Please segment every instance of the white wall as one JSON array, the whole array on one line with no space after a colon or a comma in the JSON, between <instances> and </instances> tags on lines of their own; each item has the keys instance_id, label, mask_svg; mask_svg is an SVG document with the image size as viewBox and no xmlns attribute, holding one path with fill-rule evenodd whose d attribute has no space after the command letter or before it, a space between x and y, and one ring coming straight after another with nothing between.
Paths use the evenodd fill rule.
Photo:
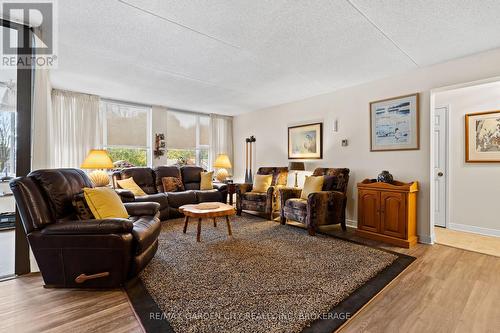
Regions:
<instances>
[{"instance_id":1,"label":"white wall","mask_svg":"<svg viewBox=\"0 0 500 333\"><path fill-rule=\"evenodd\" d=\"M500 110L500 82L496 82L436 93L435 98L435 106L449 106L449 135L450 139L449 148L449 208L448 226L452 229L467 230L491 234L500 235L500 226L497 209L498 201L498 189L500 189L500 164L490 163L465 163L465 114L487 111Z\"/></svg>"},{"instance_id":2,"label":"white wall","mask_svg":"<svg viewBox=\"0 0 500 333\"><path fill-rule=\"evenodd\" d=\"M291 103L260 110L234 117L234 144L235 148L234 173L236 180L241 180L244 175L244 139L250 135L257 136L255 166L284 166L288 165L287 154L287 127L296 124L312 122L320 120L324 122L324 160L307 162L306 167L310 170L317 166L334 167L347 167L351 169L350 187L348 193L348 219L357 220L357 207L355 198L357 197L356 184L365 178L374 178L381 170L388 169L398 180L405 181L416 180L420 182L420 192L418 198L418 233L422 242L430 242L429 203L429 150L429 118L430 90L434 88L496 76L500 76L500 49L424 68L414 70L401 75L384 79ZM369 133L369 114L368 107L370 101L408 94L420 92L420 151L384 152L370 152ZM339 120L339 132L333 133L333 119ZM341 141L346 137L349 141L349 147L341 147Z\"/></svg>"}]
</instances>

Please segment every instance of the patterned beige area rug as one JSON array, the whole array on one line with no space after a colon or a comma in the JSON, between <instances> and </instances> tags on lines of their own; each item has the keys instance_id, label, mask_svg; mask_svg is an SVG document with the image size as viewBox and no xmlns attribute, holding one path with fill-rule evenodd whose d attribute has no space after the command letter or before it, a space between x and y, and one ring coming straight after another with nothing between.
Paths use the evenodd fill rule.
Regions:
<instances>
[{"instance_id":1,"label":"patterned beige area rug","mask_svg":"<svg viewBox=\"0 0 500 333\"><path fill-rule=\"evenodd\" d=\"M174 332L298 332L314 328L314 324L320 322L328 324L329 316L345 316L337 324L346 320L352 315L348 307L341 313L331 311L335 306L344 301L382 271L388 270L399 258L396 254L324 235L308 236L305 230L250 216L243 216L232 219L233 237L228 237L225 221L221 219L215 228L210 220L203 220L201 242L196 243L196 221L192 221L188 227L187 234L183 234L183 219L163 222L158 253L140 276L143 286L157 305L158 313L143 313L143 324L147 328L150 323L144 323L145 320L165 320ZM379 283L380 289L390 281L391 277ZM320 325L311 331L320 332L324 328Z\"/></svg>"}]
</instances>

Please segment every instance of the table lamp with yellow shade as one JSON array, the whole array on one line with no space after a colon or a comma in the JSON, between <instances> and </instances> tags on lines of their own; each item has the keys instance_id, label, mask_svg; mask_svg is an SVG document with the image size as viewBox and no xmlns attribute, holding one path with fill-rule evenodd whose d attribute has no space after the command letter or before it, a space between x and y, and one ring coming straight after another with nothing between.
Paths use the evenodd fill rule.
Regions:
<instances>
[{"instance_id":1,"label":"table lamp with yellow shade","mask_svg":"<svg viewBox=\"0 0 500 333\"><path fill-rule=\"evenodd\" d=\"M107 172L101 169L109 169L113 168L113 163L106 150L91 149L81 166L82 169L96 169L89 174L89 177L95 186L99 187L103 187L109 185L109 176Z\"/></svg>"},{"instance_id":2,"label":"table lamp with yellow shade","mask_svg":"<svg viewBox=\"0 0 500 333\"><path fill-rule=\"evenodd\" d=\"M228 169L232 168L232 166L228 156L225 154L219 154L214 164L213 163L214 168L218 168L217 172L215 176L216 179L221 182L224 182L227 178L229 175L227 168Z\"/></svg>"}]
</instances>

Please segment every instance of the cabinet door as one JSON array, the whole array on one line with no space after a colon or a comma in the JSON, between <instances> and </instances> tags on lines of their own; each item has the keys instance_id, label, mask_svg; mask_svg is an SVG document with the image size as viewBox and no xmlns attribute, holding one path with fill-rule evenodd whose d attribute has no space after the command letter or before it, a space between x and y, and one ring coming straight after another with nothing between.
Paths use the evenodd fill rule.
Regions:
<instances>
[{"instance_id":1,"label":"cabinet door","mask_svg":"<svg viewBox=\"0 0 500 333\"><path fill-rule=\"evenodd\" d=\"M380 192L372 190L359 190L358 197L358 229L374 232L379 232L380 218L379 212L380 206Z\"/></svg>"},{"instance_id":2,"label":"cabinet door","mask_svg":"<svg viewBox=\"0 0 500 333\"><path fill-rule=\"evenodd\" d=\"M381 233L390 236L405 239L406 237L406 207L405 194L396 192L382 192L381 195L381 224L380 222Z\"/></svg>"}]
</instances>

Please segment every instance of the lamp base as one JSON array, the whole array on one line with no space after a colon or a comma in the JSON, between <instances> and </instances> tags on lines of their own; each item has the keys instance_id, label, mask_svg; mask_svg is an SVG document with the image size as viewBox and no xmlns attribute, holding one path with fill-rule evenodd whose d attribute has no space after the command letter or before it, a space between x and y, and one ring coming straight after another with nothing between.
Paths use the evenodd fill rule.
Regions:
<instances>
[{"instance_id":1,"label":"lamp base","mask_svg":"<svg viewBox=\"0 0 500 333\"><path fill-rule=\"evenodd\" d=\"M107 172L102 170L95 170L89 174L89 177L93 184L97 187L104 187L108 185L109 183L109 176Z\"/></svg>"},{"instance_id":2,"label":"lamp base","mask_svg":"<svg viewBox=\"0 0 500 333\"><path fill-rule=\"evenodd\" d=\"M220 182L224 182L227 178L229 175L228 171L224 168L219 168L215 176L216 179Z\"/></svg>"}]
</instances>

